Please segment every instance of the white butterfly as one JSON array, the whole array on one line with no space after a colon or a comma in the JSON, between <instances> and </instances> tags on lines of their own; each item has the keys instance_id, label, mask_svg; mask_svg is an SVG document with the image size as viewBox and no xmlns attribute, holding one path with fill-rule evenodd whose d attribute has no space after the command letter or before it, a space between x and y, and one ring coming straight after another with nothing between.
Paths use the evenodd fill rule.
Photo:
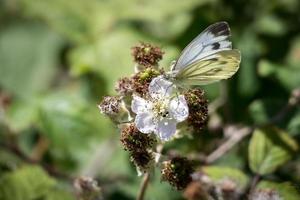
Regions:
<instances>
[{"instance_id":1,"label":"white butterfly","mask_svg":"<svg viewBox=\"0 0 300 200\"><path fill-rule=\"evenodd\" d=\"M182 52L180 56L169 72L167 76L168 79L178 86L183 87L195 85L203 85L229 78L237 72L241 58L240 51L235 49L232 50L232 44L229 39L230 35L230 29L227 22L218 22L208 27L193 40Z\"/></svg>"}]
</instances>

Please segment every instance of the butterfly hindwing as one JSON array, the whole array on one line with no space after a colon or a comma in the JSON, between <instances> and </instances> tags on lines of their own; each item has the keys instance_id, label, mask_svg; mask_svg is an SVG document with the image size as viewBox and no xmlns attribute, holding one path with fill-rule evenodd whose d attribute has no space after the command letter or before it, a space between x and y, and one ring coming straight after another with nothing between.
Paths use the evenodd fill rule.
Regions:
<instances>
[{"instance_id":1,"label":"butterfly hindwing","mask_svg":"<svg viewBox=\"0 0 300 200\"><path fill-rule=\"evenodd\" d=\"M230 78L234 74L235 74L239 67L240 59L241 59L240 52L235 49L233 50L224 50L211 55L209 59L198 60L190 64L176 74L175 80L176 84L183 85L202 85L207 84L224 79Z\"/></svg>"},{"instance_id":2,"label":"butterfly hindwing","mask_svg":"<svg viewBox=\"0 0 300 200\"><path fill-rule=\"evenodd\" d=\"M229 40L230 34L230 29L227 22L219 22L212 25L207 28L194 39L182 52L173 69L173 71L178 71L193 63L198 60L205 59L209 59L211 55L212 55L220 51L226 50L230 50L232 47L231 41Z\"/></svg>"}]
</instances>

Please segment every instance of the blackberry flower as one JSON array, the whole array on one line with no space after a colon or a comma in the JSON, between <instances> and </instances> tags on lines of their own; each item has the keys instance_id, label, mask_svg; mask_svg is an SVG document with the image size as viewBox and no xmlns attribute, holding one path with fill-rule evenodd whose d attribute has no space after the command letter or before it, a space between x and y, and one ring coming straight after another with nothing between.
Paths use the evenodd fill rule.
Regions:
<instances>
[{"instance_id":1,"label":"blackberry flower","mask_svg":"<svg viewBox=\"0 0 300 200\"><path fill-rule=\"evenodd\" d=\"M176 126L178 122L182 122L187 118L189 113L186 101L183 95L179 95L178 97L171 97L172 92L173 88L173 84L161 76L153 79L149 86L149 90L150 100L146 100L138 96L133 96L132 104L131 107L133 112L137 114L135 120L135 124L137 128L143 133L150 133L154 132L161 140L168 140L175 134L176 130Z\"/></svg>"}]
</instances>

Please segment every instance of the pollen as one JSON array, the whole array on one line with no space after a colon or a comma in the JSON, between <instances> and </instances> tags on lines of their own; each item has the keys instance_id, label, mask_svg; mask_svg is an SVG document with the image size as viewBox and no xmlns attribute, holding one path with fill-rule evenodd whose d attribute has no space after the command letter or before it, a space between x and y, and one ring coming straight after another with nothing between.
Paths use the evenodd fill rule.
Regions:
<instances>
[{"instance_id":1,"label":"pollen","mask_svg":"<svg viewBox=\"0 0 300 200\"><path fill-rule=\"evenodd\" d=\"M153 112L156 118L165 118L169 117L169 110L168 108L169 102L168 100L164 100L162 101L158 101L154 103L153 108Z\"/></svg>"}]
</instances>

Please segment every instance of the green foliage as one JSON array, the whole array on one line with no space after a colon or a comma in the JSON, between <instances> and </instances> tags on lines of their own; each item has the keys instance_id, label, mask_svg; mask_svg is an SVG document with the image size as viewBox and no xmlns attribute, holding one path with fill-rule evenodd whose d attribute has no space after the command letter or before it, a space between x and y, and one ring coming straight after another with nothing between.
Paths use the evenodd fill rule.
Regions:
<instances>
[{"instance_id":1,"label":"green foliage","mask_svg":"<svg viewBox=\"0 0 300 200\"><path fill-rule=\"evenodd\" d=\"M58 70L56 66L58 62L58 50L61 48L62 42L61 38L55 33L48 30L45 26L33 23L28 24L29 23L16 23L12 24L0 33L0 64L1 62L0 72L1 76L0 81L1 86L12 94L27 100L33 95L47 90Z\"/></svg>"},{"instance_id":2,"label":"green foliage","mask_svg":"<svg viewBox=\"0 0 300 200\"><path fill-rule=\"evenodd\" d=\"M250 141L248 152L249 160L249 164L252 171L261 175L269 174L273 172L280 166L290 160L294 152L298 151L298 146L297 142L290 137L286 132L277 128L271 127L267 127L269 128L259 129L255 130L252 137Z\"/></svg>"},{"instance_id":3,"label":"green foliage","mask_svg":"<svg viewBox=\"0 0 300 200\"><path fill-rule=\"evenodd\" d=\"M257 185L257 189L266 189L275 190L279 194L282 199L291 200L297 200L300 198L300 194L296 187L297 186L291 185L293 184L289 182L279 183L268 181L262 181Z\"/></svg>"},{"instance_id":4,"label":"green foliage","mask_svg":"<svg viewBox=\"0 0 300 200\"><path fill-rule=\"evenodd\" d=\"M270 121L288 101L290 95L300 84L300 53L299 0L256 1L252 0L242 3L238 1L212 0L133 0L129 1L119 0L72 0L3 0L0 8L0 199L8 200L29 199L66 200L73 199L63 181L47 175L42 169L35 166L23 166L25 162L12 152L4 148L2 144L17 143L26 156L31 157L38 153L40 161L51 165L67 174L78 175L87 174L99 178L104 188L105 199L135 199L142 178L136 176L136 171L129 159L128 153L123 151L119 144L116 127L100 114L97 107L101 97L114 92L115 81L120 77L129 76L133 71L133 61L129 49L140 41L150 42L162 48L165 53L160 65L168 70L171 62L176 59L182 49L208 25L218 21L228 21L232 32L233 47L241 50L242 60L239 71L232 79L202 87L210 103L219 98L220 107L210 116L208 128L192 140L184 138L166 146L165 151L174 150L184 154L209 154L224 141L222 130L225 124L242 124L248 126L264 124ZM216 162L229 168L216 165L202 168L216 184L225 179L233 180L244 189L249 182L247 164L253 172L278 181L293 181L299 185L299 174L299 156L297 152L300 134L300 115L299 107L291 110L280 122L273 125L285 129L271 128L256 129L250 140L246 137ZM161 183L158 170L151 179L146 195L146 199L181 199L182 194L173 190L167 183ZM261 181L257 188L270 188L278 191L284 199L300 199L291 183L277 183ZM44 138L48 143L45 148L40 146L39 138ZM297 157L293 162L289 162L293 156ZM9 95L9 101L5 100L5 95ZM292 175L288 174L292 165ZM217 120L211 116L218 116Z\"/></svg>"},{"instance_id":5,"label":"green foliage","mask_svg":"<svg viewBox=\"0 0 300 200\"><path fill-rule=\"evenodd\" d=\"M28 200L43 199L43 198L51 200L55 194L51 194L52 192L54 193L55 180L49 177L44 170L37 166L31 166L27 165L29 166L24 166L18 169L13 172L7 173L2 176L0 180L0 199L11 200ZM71 199L70 195L65 195L67 198L65 199ZM61 195L59 199L63 199Z\"/></svg>"},{"instance_id":6,"label":"green foliage","mask_svg":"<svg viewBox=\"0 0 300 200\"><path fill-rule=\"evenodd\" d=\"M203 172L208 176L217 184L222 182L223 181L229 180L234 182L240 190L242 190L246 188L249 182L249 180L248 176L238 169L229 167L221 166L208 166L202 168Z\"/></svg>"}]
</instances>

